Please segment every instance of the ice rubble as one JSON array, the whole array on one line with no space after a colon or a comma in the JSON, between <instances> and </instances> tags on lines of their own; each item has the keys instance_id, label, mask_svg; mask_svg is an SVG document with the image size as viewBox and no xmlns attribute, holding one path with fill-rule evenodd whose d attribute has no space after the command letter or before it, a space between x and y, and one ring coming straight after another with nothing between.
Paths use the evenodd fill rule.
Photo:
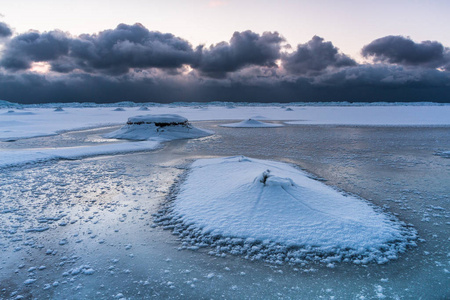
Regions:
<instances>
[{"instance_id":1,"label":"ice rubble","mask_svg":"<svg viewBox=\"0 0 450 300\"><path fill-rule=\"evenodd\" d=\"M166 141L178 139L195 138L205 137L212 134L212 132L197 128L191 125L186 118L175 114L164 114L154 115L148 114L150 115L144 115L132 117L129 118L127 124L118 130L104 135L104 137L109 138L136 140L151 140Z\"/></svg>"},{"instance_id":2,"label":"ice rubble","mask_svg":"<svg viewBox=\"0 0 450 300\"><path fill-rule=\"evenodd\" d=\"M248 119L237 123L225 124L223 124L219 125L223 127L242 128L262 128L277 127L281 127L284 125L280 124L267 123L252 119Z\"/></svg>"},{"instance_id":3,"label":"ice rubble","mask_svg":"<svg viewBox=\"0 0 450 300\"><path fill-rule=\"evenodd\" d=\"M307 176L304 172L284 163L240 157L201 159L194 162L190 171L171 202L157 215L155 222L173 230L183 241L182 248L195 249L204 246L213 246L212 255L224 255L224 253L241 254L250 259L260 259L272 262L288 261L294 263L301 263L307 260L317 260L329 263L336 261L351 261L355 263L366 263L372 261L383 263L396 258L399 252L405 251L407 245L414 245L415 231L402 225L355 196L345 195L326 185Z\"/></svg>"}]
</instances>

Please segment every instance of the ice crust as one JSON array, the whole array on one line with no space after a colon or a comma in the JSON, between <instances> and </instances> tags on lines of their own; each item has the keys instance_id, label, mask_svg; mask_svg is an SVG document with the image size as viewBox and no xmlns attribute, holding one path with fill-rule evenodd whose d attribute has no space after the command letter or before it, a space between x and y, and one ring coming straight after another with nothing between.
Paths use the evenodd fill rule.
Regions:
<instances>
[{"instance_id":1,"label":"ice crust","mask_svg":"<svg viewBox=\"0 0 450 300\"><path fill-rule=\"evenodd\" d=\"M127 124L118 130L112 132L104 135L104 137L109 138L136 140L147 140L168 141L177 139L196 138L204 137L212 134L212 132L197 128L189 124L187 119L181 116L172 114L162 114L160 115L147 115L131 117L128 120Z\"/></svg>"},{"instance_id":2,"label":"ice crust","mask_svg":"<svg viewBox=\"0 0 450 300\"><path fill-rule=\"evenodd\" d=\"M219 125L223 127L240 128L265 128L280 127L284 126L281 124L277 124L267 123L252 119L248 119L237 123L225 124Z\"/></svg>"},{"instance_id":3,"label":"ice crust","mask_svg":"<svg viewBox=\"0 0 450 300\"><path fill-rule=\"evenodd\" d=\"M403 252L415 235L404 227L363 200L351 195L345 195L318 181L310 178L303 172L285 163L255 159L240 156L224 158L201 159L194 162L174 201L168 207L165 215L157 219L157 223L173 229L183 240L185 248L204 246L208 245L215 247L214 253L219 255L223 253L242 254L249 258L262 259L274 262L282 261L299 262L305 259L320 260L329 262L330 257L337 261L352 261L358 263L373 261L380 263L397 258L398 252Z\"/></svg>"}]
</instances>

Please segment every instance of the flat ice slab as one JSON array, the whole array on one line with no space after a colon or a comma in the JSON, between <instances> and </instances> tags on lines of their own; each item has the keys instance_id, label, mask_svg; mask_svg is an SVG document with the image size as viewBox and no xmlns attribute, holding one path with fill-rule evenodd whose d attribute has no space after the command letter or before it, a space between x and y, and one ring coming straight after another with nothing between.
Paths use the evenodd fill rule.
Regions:
<instances>
[{"instance_id":1,"label":"flat ice slab","mask_svg":"<svg viewBox=\"0 0 450 300\"><path fill-rule=\"evenodd\" d=\"M263 122L256 120L252 119L248 119L237 123L223 124L219 125L223 127L242 128L264 128L281 127L284 125L280 124L276 124Z\"/></svg>"},{"instance_id":2,"label":"flat ice slab","mask_svg":"<svg viewBox=\"0 0 450 300\"><path fill-rule=\"evenodd\" d=\"M365 261L375 260L381 263L396 257L397 251L404 251L408 239L405 235L405 229L397 222L392 221L387 215L375 209L365 201L356 197L343 194L317 180L309 178L307 174L285 163L240 157L234 157L196 160L193 165L174 202L170 213L177 226L176 231L192 230L202 237L228 237L231 244L229 252L252 253L242 248L233 248L233 238L248 241L259 241L266 245L273 243L286 246L303 248L290 257L304 258L305 248L324 255L338 255L340 261L346 255L354 260L365 256ZM185 232L186 237L193 234ZM203 238L195 237L197 242Z\"/></svg>"},{"instance_id":3,"label":"flat ice slab","mask_svg":"<svg viewBox=\"0 0 450 300\"><path fill-rule=\"evenodd\" d=\"M187 119L181 116L173 114L162 114L158 115L146 115L131 117L128 119L127 124L120 129L104 135L104 137L109 138L136 140L145 140L168 141L178 139L198 138L207 136L212 134L212 132L197 128L188 123Z\"/></svg>"}]
</instances>

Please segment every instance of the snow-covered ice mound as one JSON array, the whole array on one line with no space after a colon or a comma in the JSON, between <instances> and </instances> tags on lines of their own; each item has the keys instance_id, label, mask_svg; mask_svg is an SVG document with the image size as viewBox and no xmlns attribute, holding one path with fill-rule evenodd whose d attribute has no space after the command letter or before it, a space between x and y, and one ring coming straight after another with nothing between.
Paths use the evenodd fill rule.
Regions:
<instances>
[{"instance_id":1,"label":"snow-covered ice mound","mask_svg":"<svg viewBox=\"0 0 450 300\"><path fill-rule=\"evenodd\" d=\"M252 119L248 119L237 123L225 124L219 125L223 127L243 128L261 128L276 127L280 127L284 126L281 124L277 124L267 123Z\"/></svg>"},{"instance_id":2,"label":"snow-covered ice mound","mask_svg":"<svg viewBox=\"0 0 450 300\"><path fill-rule=\"evenodd\" d=\"M144 115L132 117L129 118L127 124L118 130L104 135L104 137L109 138L137 140L152 140L165 141L177 139L196 138L204 137L212 134L212 132L197 128L191 125L186 118L175 114L164 114L154 115L150 114L148 115Z\"/></svg>"},{"instance_id":3,"label":"snow-covered ice mound","mask_svg":"<svg viewBox=\"0 0 450 300\"><path fill-rule=\"evenodd\" d=\"M370 261L381 263L397 258L398 252L403 252L415 237L415 231L402 225L376 209L365 201L354 196L345 195L319 181L309 178L307 174L285 163L238 157L202 159L196 161L168 207L162 210L157 222L175 231L182 239L184 248L195 249L200 246L213 246L211 254L220 255L224 253L241 254L248 258L277 262L287 261L300 264L306 260L318 260L330 263L334 261L352 261L356 263L366 263Z\"/></svg>"}]
</instances>

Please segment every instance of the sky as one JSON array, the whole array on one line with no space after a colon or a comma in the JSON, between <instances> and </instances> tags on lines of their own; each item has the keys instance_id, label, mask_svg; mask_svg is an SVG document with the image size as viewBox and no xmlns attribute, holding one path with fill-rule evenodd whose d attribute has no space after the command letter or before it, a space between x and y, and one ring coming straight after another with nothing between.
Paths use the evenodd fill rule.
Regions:
<instances>
[{"instance_id":1,"label":"sky","mask_svg":"<svg viewBox=\"0 0 450 300\"><path fill-rule=\"evenodd\" d=\"M303 101L421 101L450 102L450 36L447 31L450 26L450 2L441 0L347 1L319 0L315 1L217 0L187 0L150 1L146 0L46 1L17 0L3 3L0 9L0 99L23 103L46 102L89 101L93 102L140 101L170 102L177 101L241 101L280 102Z\"/></svg>"}]
</instances>

